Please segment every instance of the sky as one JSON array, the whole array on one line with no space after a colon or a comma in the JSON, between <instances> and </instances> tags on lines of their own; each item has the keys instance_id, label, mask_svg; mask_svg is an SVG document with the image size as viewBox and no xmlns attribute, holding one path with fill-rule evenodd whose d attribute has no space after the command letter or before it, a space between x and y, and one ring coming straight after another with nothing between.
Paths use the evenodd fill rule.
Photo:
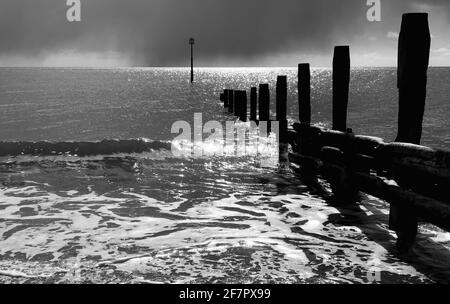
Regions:
<instances>
[{"instance_id":1,"label":"sky","mask_svg":"<svg viewBox=\"0 0 450 304\"><path fill-rule=\"evenodd\" d=\"M331 65L334 45L350 45L352 66L396 66L398 37L402 14L409 12L428 12L432 39L430 64L434 66L450 66L450 0L381 0L381 22L368 22L366 15L368 9L367 0L128 0L81 0L81 22L68 22L66 16L68 8L65 0L0 0L0 66L57 66L115 67L138 66L186 66L190 64L188 39L193 36L196 40L195 51L195 66L214 67L263 66L295 66L300 62L309 62L312 66L327 67Z\"/></svg>"}]
</instances>

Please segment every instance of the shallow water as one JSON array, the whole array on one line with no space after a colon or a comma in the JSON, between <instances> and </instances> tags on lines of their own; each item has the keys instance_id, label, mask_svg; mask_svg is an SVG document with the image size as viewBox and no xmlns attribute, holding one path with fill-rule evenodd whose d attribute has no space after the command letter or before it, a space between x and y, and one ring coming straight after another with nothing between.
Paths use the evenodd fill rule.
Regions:
<instances>
[{"instance_id":1,"label":"shallow water","mask_svg":"<svg viewBox=\"0 0 450 304\"><path fill-rule=\"evenodd\" d=\"M276 158L258 157L208 157L176 158L163 146L177 136L170 133L172 123L180 119L192 122L194 111L203 113L204 122L213 119L224 122L230 118L221 108L216 95L225 87L246 88L264 81L274 82L277 74L288 74L290 81L289 93L291 120L297 116L295 71L291 69L202 69L197 74L198 83L191 87L186 81L187 69L125 69L97 70L75 69L0 69L0 139L6 141L70 140L91 141L109 138L125 139L143 137L161 144L149 152L79 157L68 155L38 156L24 155L0 158L0 282L90 282L213 283L217 282L304 283L371 283L374 278L383 283L450 282L450 234L430 225L421 225L417 244L407 257L395 255L395 236L387 227L389 205L366 195L359 205L332 205L327 194L328 185L303 183L293 171L280 169ZM389 69L353 70L353 77L349 123L357 133L366 133L390 139L395 135L395 70ZM423 142L438 148L448 148L450 134L444 128L450 123L445 117L447 92L435 82L448 80L450 70L432 69L430 73L430 93ZM313 121L329 126L330 70L313 70Z\"/></svg>"}]
</instances>

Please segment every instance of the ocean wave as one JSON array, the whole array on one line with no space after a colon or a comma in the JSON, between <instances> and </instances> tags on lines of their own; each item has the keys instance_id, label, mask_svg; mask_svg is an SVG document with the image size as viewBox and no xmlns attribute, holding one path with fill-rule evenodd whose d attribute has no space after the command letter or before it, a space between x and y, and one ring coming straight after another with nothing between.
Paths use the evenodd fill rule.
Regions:
<instances>
[{"instance_id":1,"label":"ocean wave","mask_svg":"<svg viewBox=\"0 0 450 304\"><path fill-rule=\"evenodd\" d=\"M109 155L121 153L142 153L157 150L171 150L171 143L167 141L154 141L146 139L130 139L128 140L105 140L94 142L50 142L46 141L38 142L0 142L0 157L24 155L40 156L61 155L63 154L68 155L81 156L79 157L98 155Z\"/></svg>"}]
</instances>

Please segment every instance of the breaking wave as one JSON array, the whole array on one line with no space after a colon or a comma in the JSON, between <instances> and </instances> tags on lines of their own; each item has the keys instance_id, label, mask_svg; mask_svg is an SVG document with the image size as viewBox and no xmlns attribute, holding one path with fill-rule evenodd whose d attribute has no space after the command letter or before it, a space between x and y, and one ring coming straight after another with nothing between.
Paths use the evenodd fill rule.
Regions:
<instances>
[{"instance_id":1,"label":"breaking wave","mask_svg":"<svg viewBox=\"0 0 450 304\"><path fill-rule=\"evenodd\" d=\"M104 140L96 142L50 142L46 141L38 142L0 142L0 157L24 155L39 156L61 155L63 154L84 157L84 156L105 155L109 155L121 153L127 153L127 154L148 152L158 150L170 150L172 144L168 141L153 141L146 139L131 139L127 140Z\"/></svg>"}]
</instances>

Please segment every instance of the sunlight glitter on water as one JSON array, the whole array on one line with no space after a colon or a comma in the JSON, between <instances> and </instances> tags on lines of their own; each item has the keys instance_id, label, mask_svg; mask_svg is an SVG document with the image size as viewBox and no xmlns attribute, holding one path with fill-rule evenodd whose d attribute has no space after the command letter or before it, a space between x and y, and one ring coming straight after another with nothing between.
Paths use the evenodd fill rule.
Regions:
<instances>
[{"instance_id":1,"label":"sunlight glitter on water","mask_svg":"<svg viewBox=\"0 0 450 304\"><path fill-rule=\"evenodd\" d=\"M6 110L1 112L0 139L5 140L69 140L92 141L108 138L126 139L144 137L160 148L143 153L137 153L80 157L73 155L35 156L24 155L0 158L0 282L165 282L210 283L214 282L297 283L369 283L370 274L377 270L383 283L448 281L450 277L450 234L429 225L421 225L417 244L411 256L406 260L394 255L395 235L387 229L389 205L370 196L364 197L361 205L333 206L324 191L329 190L327 183L305 184L293 172L279 167L277 150L262 157L234 156L176 157L164 146L171 143L176 134L170 134L172 123L179 120L192 121L193 113L203 112L204 121L216 120L223 124L231 118L223 109L216 95L225 87L246 89L268 80L273 89L277 74L287 74L289 79L289 119L295 121L298 111L294 69L203 69L198 72L198 84L190 86L184 77L186 69L66 70L63 74L57 69L6 72L0 69L0 78L6 73L11 82L1 82L0 104ZM395 127L395 105L388 102L396 93L394 73L388 69L353 71L358 83L352 84L349 120L354 130L389 139ZM330 70L313 70L313 120L324 126L330 125ZM446 137L435 135L449 122L437 114L435 122L426 117L425 140L438 148L446 145ZM438 87L430 96L429 111L442 110L441 97L448 96L435 81L445 80L447 74L439 70L431 73L429 85ZM223 141L202 146L207 152L220 151ZM29 80L37 77L49 80L38 84ZM28 84L22 88L15 87L20 83Z\"/></svg>"},{"instance_id":2,"label":"sunlight glitter on water","mask_svg":"<svg viewBox=\"0 0 450 304\"><path fill-rule=\"evenodd\" d=\"M166 164L156 164L153 159L120 159L84 160L73 163L58 164L39 162L20 168L20 177L11 178L7 187L2 189L2 220L0 224L3 230L0 268L35 274L34 280L67 281L67 273L77 264L83 276L79 279L100 282L107 277L117 281L188 282L366 282L371 261L385 274L385 280L394 282L427 281L426 277L393 256L382 246L393 246L395 239L391 236L387 242L384 235L389 233L386 226L387 216L376 210L387 207L380 202L378 207L367 207L375 214L367 217L350 206L341 210L331 207L319 197L308 194L306 187L271 169L249 167L247 163L194 159L188 167L183 161L166 159ZM74 189L72 182L76 180L80 181ZM169 188L158 187L158 185L170 184ZM42 263L36 268L35 262Z\"/></svg>"}]
</instances>

